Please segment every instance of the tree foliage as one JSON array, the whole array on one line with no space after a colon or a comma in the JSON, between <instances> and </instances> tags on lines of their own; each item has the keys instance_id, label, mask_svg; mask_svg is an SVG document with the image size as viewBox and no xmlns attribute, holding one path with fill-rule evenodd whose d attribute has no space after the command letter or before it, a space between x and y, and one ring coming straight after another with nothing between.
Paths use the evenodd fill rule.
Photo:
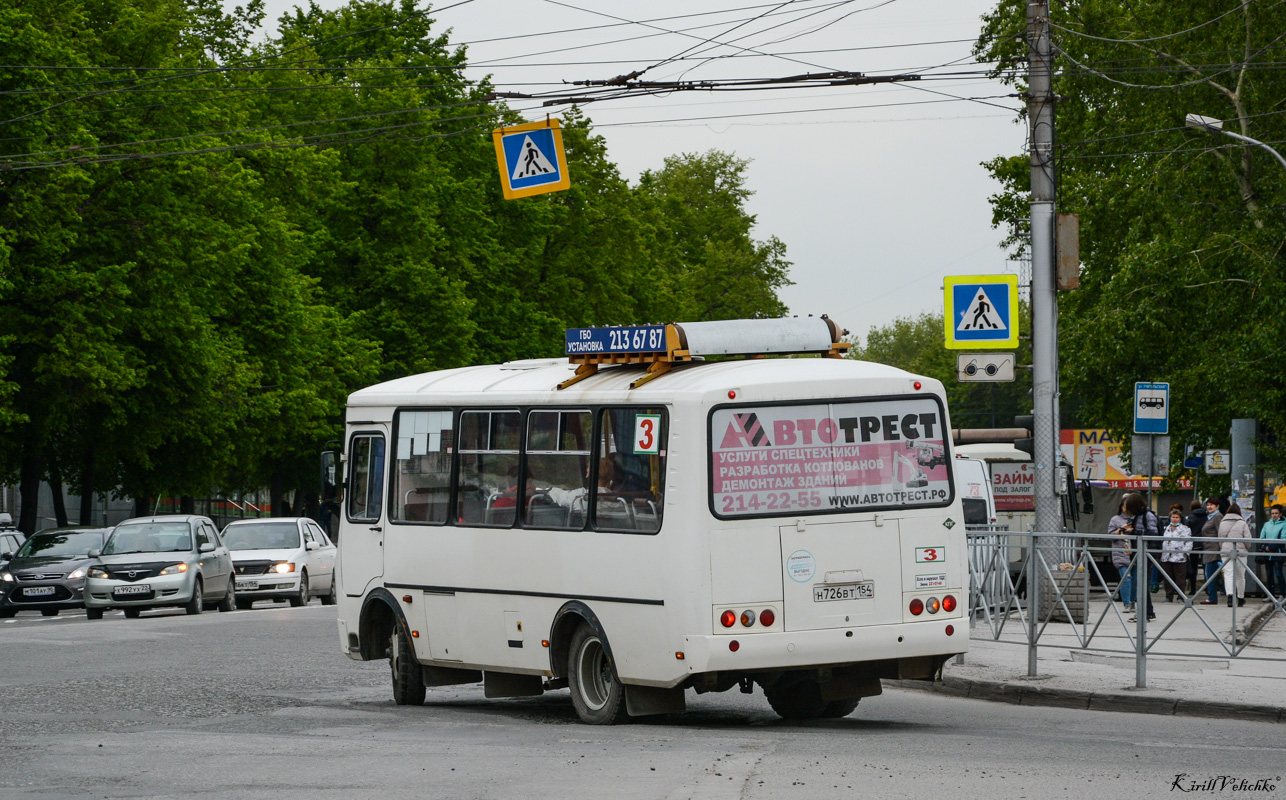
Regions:
<instances>
[{"instance_id":1,"label":"tree foliage","mask_svg":"<svg viewBox=\"0 0 1286 800\"><path fill-rule=\"evenodd\" d=\"M1080 416L1122 433L1130 428L1135 380L1167 380L1172 383L1172 432L1178 442L1226 447L1231 418L1258 417L1265 434L1261 453L1281 469L1286 463L1286 381L1283 377L1286 318L1281 301L1286 294L1286 173L1268 152L1184 125L1186 113L1224 118L1227 129L1279 146L1286 137L1286 74L1279 68L1285 48L1286 8L1278 4L1072 0L1052 5L1056 66L1059 211L1080 214L1081 289L1060 294L1060 355L1064 408L1078 407ZM998 62L997 75L1022 88L1024 3L1004 0L988 15L976 49L981 58ZM1017 154L999 157L987 165L1005 189L992 199L997 225L1012 225L1027 217L1028 158Z\"/></svg>"},{"instance_id":2,"label":"tree foliage","mask_svg":"<svg viewBox=\"0 0 1286 800\"><path fill-rule=\"evenodd\" d=\"M1002 383L960 382L957 378L957 351L944 348L944 322L942 313L925 313L917 317L902 317L888 325L870 329L864 342L858 341L850 351L850 358L884 364L941 381L945 387L953 428L1012 428L1014 416L1031 412L1030 372L1017 368L1015 381ZM1030 365L1030 347L1023 341L1016 355L1018 365Z\"/></svg>"},{"instance_id":3,"label":"tree foliage","mask_svg":"<svg viewBox=\"0 0 1286 800\"><path fill-rule=\"evenodd\" d=\"M753 239L746 162L721 152L674 157L632 187L620 174L588 118L573 108L563 119L572 190L513 202L501 198L490 130L519 117L491 99L489 84L464 78L466 58L416 0L356 0L334 11L309 4L281 17L275 37L259 39L263 0L227 12L217 0L14 0L0 6L0 86L0 472L23 482L24 530L34 526L35 487L45 477L87 492L112 490L133 496L204 495L272 485L278 494L314 483L316 450L339 433L347 393L374 380L472 363L559 354L565 326L774 315L785 311L775 291L788 283L784 244Z\"/></svg>"}]
</instances>

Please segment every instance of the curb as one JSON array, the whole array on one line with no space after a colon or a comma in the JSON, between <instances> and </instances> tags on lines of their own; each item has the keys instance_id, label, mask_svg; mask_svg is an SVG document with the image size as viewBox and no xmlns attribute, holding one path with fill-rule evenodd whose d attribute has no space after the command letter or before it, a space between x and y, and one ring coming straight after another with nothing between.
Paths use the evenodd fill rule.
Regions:
<instances>
[{"instance_id":1,"label":"curb","mask_svg":"<svg viewBox=\"0 0 1286 800\"><path fill-rule=\"evenodd\" d=\"M906 689L956 697L1021 705L1098 711L1244 720L1279 723L1286 722L1286 710L1273 706L1173 699L1109 692L1096 692L1033 686L1007 682L948 677L939 682L904 680L882 680L885 687Z\"/></svg>"},{"instance_id":2,"label":"curb","mask_svg":"<svg viewBox=\"0 0 1286 800\"><path fill-rule=\"evenodd\" d=\"M883 686L964 698L1021 705L1101 711L1244 720L1278 723L1286 723L1286 708L1275 706L1231 703L1146 696L1117 692L1097 692L1036 686L1013 682L944 677L941 681L933 682L913 680L883 680ZM1243 631L1254 627L1272 612L1274 606L1266 603L1248 616L1240 627Z\"/></svg>"}]
</instances>

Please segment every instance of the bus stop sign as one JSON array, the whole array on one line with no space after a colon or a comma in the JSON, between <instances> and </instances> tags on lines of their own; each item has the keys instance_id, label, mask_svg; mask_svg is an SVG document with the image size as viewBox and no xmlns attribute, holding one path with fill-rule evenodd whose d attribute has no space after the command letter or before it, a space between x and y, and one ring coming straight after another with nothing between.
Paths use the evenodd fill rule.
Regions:
<instances>
[{"instance_id":1,"label":"bus stop sign","mask_svg":"<svg viewBox=\"0 0 1286 800\"><path fill-rule=\"evenodd\" d=\"M1168 434L1169 410L1170 403L1169 394L1169 383L1136 382L1134 409L1134 434Z\"/></svg>"}]
</instances>

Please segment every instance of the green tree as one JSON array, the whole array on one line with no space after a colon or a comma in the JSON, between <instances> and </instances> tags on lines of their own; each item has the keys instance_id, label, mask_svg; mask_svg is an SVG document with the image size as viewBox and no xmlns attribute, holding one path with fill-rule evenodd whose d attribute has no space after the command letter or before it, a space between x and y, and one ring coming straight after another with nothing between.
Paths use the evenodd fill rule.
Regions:
<instances>
[{"instance_id":1,"label":"green tree","mask_svg":"<svg viewBox=\"0 0 1286 800\"><path fill-rule=\"evenodd\" d=\"M1081 214L1081 289L1060 295L1060 356L1065 407L1078 406L1083 417L1121 433L1129 429L1135 380L1169 380L1173 386L1172 433L1182 443L1226 445L1230 418L1257 417L1266 431L1264 452L1280 469L1285 462L1286 424L1286 379L1281 368L1286 322L1280 303L1286 289L1286 173L1265 152L1183 127L1186 112L1226 118L1230 129L1271 143L1286 139L1286 117L1280 107L1286 76L1272 65L1283 54L1286 7L1251 3L1221 10L1201 2L1139 3L1116 0L1070 0L1052 7L1057 62L1059 210ZM998 76L1022 89L1024 4L1004 0L987 16L976 50L982 59L998 61ZM1010 225L1027 216L1028 158L1014 154L987 164L1004 188L992 201L997 225Z\"/></svg>"}]
</instances>

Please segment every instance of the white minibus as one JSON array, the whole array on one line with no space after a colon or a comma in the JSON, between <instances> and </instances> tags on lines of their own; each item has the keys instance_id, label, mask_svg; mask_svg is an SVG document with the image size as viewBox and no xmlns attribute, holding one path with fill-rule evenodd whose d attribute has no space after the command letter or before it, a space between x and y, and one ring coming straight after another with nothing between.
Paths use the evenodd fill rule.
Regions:
<instances>
[{"instance_id":1,"label":"white minibus","mask_svg":"<svg viewBox=\"0 0 1286 800\"><path fill-rule=\"evenodd\" d=\"M349 397L341 471L336 454L325 454L326 483L342 483L338 569L340 585L338 630L342 651L355 660L389 659L396 702L420 705L431 686L483 682L486 697L524 697L566 687L581 720L596 725L685 709L685 693L761 688L773 710L787 718L841 717L881 689L881 679L938 680L944 660L967 649L968 631L963 618L968 578L964 511L953 485L950 427L942 384L889 367L844 358L843 331L825 317L568 330L567 357L452 369L393 380L355 392Z\"/></svg>"}]
</instances>

